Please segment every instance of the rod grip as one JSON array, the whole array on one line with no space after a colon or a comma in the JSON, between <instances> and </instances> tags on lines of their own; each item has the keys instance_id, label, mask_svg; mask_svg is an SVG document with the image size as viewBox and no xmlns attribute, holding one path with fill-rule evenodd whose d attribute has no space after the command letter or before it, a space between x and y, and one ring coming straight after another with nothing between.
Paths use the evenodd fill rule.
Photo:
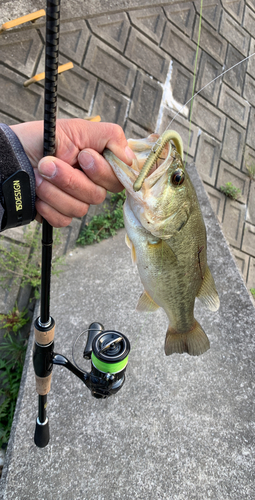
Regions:
<instances>
[{"instance_id":1,"label":"rod grip","mask_svg":"<svg viewBox=\"0 0 255 500\"><path fill-rule=\"evenodd\" d=\"M36 390L39 395L43 396L49 393L51 386L51 382L53 365L52 360L54 343L55 321L50 317L50 325L46 327L40 324L40 318L36 318L34 325L35 337L35 341L33 351L33 361L35 373L36 385Z\"/></svg>"},{"instance_id":2,"label":"rod grip","mask_svg":"<svg viewBox=\"0 0 255 500\"><path fill-rule=\"evenodd\" d=\"M42 396L47 394L50 392L51 386L52 373L47 377L39 377L36 375L35 374L36 387L36 391L38 395L42 395Z\"/></svg>"},{"instance_id":3,"label":"rod grip","mask_svg":"<svg viewBox=\"0 0 255 500\"><path fill-rule=\"evenodd\" d=\"M35 342L41 345L47 345L54 341L55 327L55 322L52 317L51 319L50 317L50 326L46 327L40 325L40 317L35 320L34 326L35 338Z\"/></svg>"}]
</instances>

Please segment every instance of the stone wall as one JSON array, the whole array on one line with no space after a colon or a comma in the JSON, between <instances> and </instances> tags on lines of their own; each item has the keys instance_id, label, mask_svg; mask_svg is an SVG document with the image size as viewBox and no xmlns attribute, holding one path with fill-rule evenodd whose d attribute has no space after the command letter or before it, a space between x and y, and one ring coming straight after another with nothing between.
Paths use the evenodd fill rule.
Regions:
<instances>
[{"instance_id":1,"label":"stone wall","mask_svg":"<svg viewBox=\"0 0 255 500\"><path fill-rule=\"evenodd\" d=\"M58 117L83 117L93 114L100 114L103 121L111 121L120 124L128 137L143 137L154 131L162 132L168 126L181 133L188 161L194 160L203 180L212 204L248 287L255 287L255 183L250 180L246 168L247 158L255 163L255 141L252 133L255 122L255 57L244 62L219 78L203 90L194 100L191 114L191 103L185 104L191 98L199 27L200 2L164 2L155 7L145 6L146 2L136 2L136 9L125 10L122 4L110 13L96 16L87 16L85 12L77 10L67 16L66 11L61 27L60 64L72 60L75 68L59 76ZM33 24L28 24L0 35L0 59L1 71L0 120L8 124L43 118L43 85L39 83L27 88L22 87L26 79L43 70L45 21L42 19ZM255 1L203 0L201 33L197 63L196 92L221 73L255 51L255 43L253 29L255 18ZM228 199L220 192L220 186L230 181L241 190L241 197L236 201ZM170 125L177 111L181 111Z\"/></svg>"}]
</instances>

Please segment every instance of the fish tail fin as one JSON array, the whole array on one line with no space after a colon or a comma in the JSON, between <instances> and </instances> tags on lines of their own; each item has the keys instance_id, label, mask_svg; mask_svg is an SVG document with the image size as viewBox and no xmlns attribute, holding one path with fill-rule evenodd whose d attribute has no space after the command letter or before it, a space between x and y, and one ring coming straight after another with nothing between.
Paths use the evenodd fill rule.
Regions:
<instances>
[{"instance_id":1,"label":"fish tail fin","mask_svg":"<svg viewBox=\"0 0 255 500\"><path fill-rule=\"evenodd\" d=\"M195 320L194 326L190 331L183 333L178 333L176 330L169 326L166 334L165 345L165 353L167 356L176 353L187 353L194 356L198 356L206 351L210 348L210 344L209 340L207 336L203 330L200 324Z\"/></svg>"}]
</instances>

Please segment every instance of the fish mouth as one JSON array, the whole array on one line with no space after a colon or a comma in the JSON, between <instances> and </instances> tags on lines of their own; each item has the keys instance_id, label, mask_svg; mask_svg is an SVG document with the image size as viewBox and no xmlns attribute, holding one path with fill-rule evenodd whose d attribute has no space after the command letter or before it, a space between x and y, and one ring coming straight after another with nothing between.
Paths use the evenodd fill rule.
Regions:
<instances>
[{"instance_id":1,"label":"fish mouth","mask_svg":"<svg viewBox=\"0 0 255 500\"><path fill-rule=\"evenodd\" d=\"M133 190L133 184L138 176L139 172L137 161L133 159L132 166L129 166L113 154L108 148L103 151L103 155L112 168L116 176L120 182L129 193L135 198L137 202L142 202L142 193L135 193Z\"/></svg>"},{"instance_id":2,"label":"fish mouth","mask_svg":"<svg viewBox=\"0 0 255 500\"><path fill-rule=\"evenodd\" d=\"M182 162L181 155L167 143L161 152L154 167L143 181L140 190L134 190L134 184L140 174L146 160L150 154L153 147L159 136L155 134L145 139L128 141L129 146L134 151L136 158L130 167L116 157L110 150L105 149L103 153L104 158L108 161L121 184L126 188L128 201L131 208L136 217L144 228L152 234L162 239L167 239L186 223L187 219L185 203L177 203L176 198L177 190L171 186L172 175L175 173L177 168L184 170ZM178 192L182 191L182 186L179 186Z\"/></svg>"},{"instance_id":3,"label":"fish mouth","mask_svg":"<svg viewBox=\"0 0 255 500\"><path fill-rule=\"evenodd\" d=\"M136 157L131 166L129 166L116 157L110 150L106 149L103 152L103 156L111 166L116 176L133 198L138 201L145 200L149 194L155 195L152 192L148 193L164 175L170 167L175 156L171 156L171 149L168 144L166 144L159 158L144 181L140 191L134 191L133 186L141 171L155 143L160 136L157 134L153 134L145 139L136 140L130 139L128 141L128 145L135 152ZM161 196L159 192L157 196Z\"/></svg>"},{"instance_id":4,"label":"fish mouth","mask_svg":"<svg viewBox=\"0 0 255 500\"><path fill-rule=\"evenodd\" d=\"M169 159L172 148L171 140L174 144L176 149L182 161L183 158L183 145L182 140L180 136L176 131L172 130L165 130L153 146L148 156L138 177L133 186L135 192L141 189L146 178L155 165L159 159L163 159L161 154L164 154L164 150L168 147L168 151L165 160L166 161Z\"/></svg>"}]
</instances>

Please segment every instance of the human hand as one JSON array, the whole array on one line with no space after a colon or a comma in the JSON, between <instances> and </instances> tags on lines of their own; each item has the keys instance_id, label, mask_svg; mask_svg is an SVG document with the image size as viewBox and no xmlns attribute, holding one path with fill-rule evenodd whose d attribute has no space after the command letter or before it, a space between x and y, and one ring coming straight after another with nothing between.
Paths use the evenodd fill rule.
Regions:
<instances>
[{"instance_id":1,"label":"human hand","mask_svg":"<svg viewBox=\"0 0 255 500\"><path fill-rule=\"evenodd\" d=\"M114 192L122 191L123 187L119 182L108 163L101 154L106 147L112 151L116 156L129 165L131 165L134 154L128 146L123 130L117 125L109 123L95 123L79 119L57 120L56 131L56 157L43 157L43 121L29 122L11 126L21 143L34 169L36 181L36 192L37 198L36 205L37 215L36 219L40 221L42 217L55 227L61 227L69 225L73 217L83 217L87 212L90 204L101 204L105 199L107 190Z\"/></svg>"}]
</instances>

